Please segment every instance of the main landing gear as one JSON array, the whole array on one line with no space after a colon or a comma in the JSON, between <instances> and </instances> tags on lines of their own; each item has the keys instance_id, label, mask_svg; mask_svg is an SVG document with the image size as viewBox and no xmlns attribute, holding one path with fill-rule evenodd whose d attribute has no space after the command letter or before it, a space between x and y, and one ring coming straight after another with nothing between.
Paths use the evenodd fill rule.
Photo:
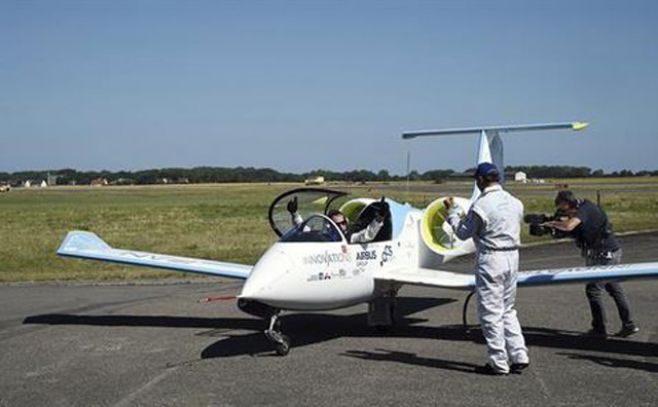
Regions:
<instances>
[{"instance_id":1,"label":"main landing gear","mask_svg":"<svg viewBox=\"0 0 658 407\"><path fill-rule=\"evenodd\" d=\"M288 354L290 350L290 338L281 332L281 322L279 318L281 311L265 304L255 301L240 299L238 302L238 306L242 311L269 321L268 327L264 331L265 336L274 343L276 353L281 356L284 356Z\"/></svg>"}]
</instances>

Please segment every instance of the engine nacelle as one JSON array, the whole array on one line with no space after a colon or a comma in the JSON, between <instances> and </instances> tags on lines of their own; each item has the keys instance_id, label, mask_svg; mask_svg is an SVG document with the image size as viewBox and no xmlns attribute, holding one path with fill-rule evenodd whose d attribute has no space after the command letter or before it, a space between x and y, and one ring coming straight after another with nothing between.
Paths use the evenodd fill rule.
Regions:
<instances>
[{"instance_id":1,"label":"engine nacelle","mask_svg":"<svg viewBox=\"0 0 658 407\"><path fill-rule=\"evenodd\" d=\"M423 213L420 224L420 231L421 237L426 247L432 253L426 253L422 258L432 263L442 263L452 258L473 252L475 247L471 238L465 241L459 239L454 233L451 227L446 220L447 216L447 211L445 207L444 201L447 197L441 197L427 206ZM455 203L464 211L463 216L470 206L470 201L464 198L454 197Z\"/></svg>"}]
</instances>

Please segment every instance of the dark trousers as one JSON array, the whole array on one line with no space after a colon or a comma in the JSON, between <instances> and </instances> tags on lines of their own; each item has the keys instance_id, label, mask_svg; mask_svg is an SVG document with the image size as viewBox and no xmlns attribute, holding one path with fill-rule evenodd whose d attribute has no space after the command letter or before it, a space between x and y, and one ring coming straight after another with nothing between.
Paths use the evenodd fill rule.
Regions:
<instances>
[{"instance_id":1,"label":"dark trousers","mask_svg":"<svg viewBox=\"0 0 658 407\"><path fill-rule=\"evenodd\" d=\"M630 307L628 301L621 285L617 282L593 282L586 285L586 294L591 309L592 319L592 327L595 331L602 332L606 332L606 314L602 299L603 290L605 289L615 302L624 328L631 328L635 326L631 316ZM605 265L613 265L620 264L621 260L622 250L620 249L612 253L610 258L603 256L587 257L586 262L586 266Z\"/></svg>"}]
</instances>

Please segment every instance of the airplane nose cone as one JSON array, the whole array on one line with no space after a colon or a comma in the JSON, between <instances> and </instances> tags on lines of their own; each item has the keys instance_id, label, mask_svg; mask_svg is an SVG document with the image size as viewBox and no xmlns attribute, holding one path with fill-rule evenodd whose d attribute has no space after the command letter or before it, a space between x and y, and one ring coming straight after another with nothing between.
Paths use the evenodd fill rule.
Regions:
<instances>
[{"instance_id":1,"label":"airplane nose cone","mask_svg":"<svg viewBox=\"0 0 658 407\"><path fill-rule=\"evenodd\" d=\"M272 248L262 257L254 267L251 272L243 287L239 298L266 301L272 294L276 287L277 281L281 280L290 270L292 265L286 254L279 250Z\"/></svg>"}]
</instances>

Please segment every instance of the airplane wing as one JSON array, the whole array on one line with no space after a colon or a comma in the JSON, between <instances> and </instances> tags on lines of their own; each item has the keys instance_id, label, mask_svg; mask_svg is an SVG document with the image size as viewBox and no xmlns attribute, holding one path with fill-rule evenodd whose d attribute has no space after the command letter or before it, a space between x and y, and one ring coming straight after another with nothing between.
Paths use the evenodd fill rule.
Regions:
<instances>
[{"instance_id":1,"label":"airplane wing","mask_svg":"<svg viewBox=\"0 0 658 407\"><path fill-rule=\"evenodd\" d=\"M68 233L56 253L61 256L95 260L157 268L240 279L246 279L251 271L252 266L246 265L193 258L166 255L153 253L118 249L114 249L101 239L94 233L82 231L73 231Z\"/></svg>"},{"instance_id":2,"label":"airplane wing","mask_svg":"<svg viewBox=\"0 0 658 407\"><path fill-rule=\"evenodd\" d=\"M627 280L645 278L658 278L658 262L604 266L582 267L525 271L518 272L517 286L531 286L587 282L591 281L614 280ZM375 274L375 279L414 285L419 285L462 290L473 290L475 286L475 279L472 274L468 274L422 268L415 269L391 270Z\"/></svg>"},{"instance_id":3,"label":"airplane wing","mask_svg":"<svg viewBox=\"0 0 658 407\"><path fill-rule=\"evenodd\" d=\"M527 271L519 273L517 282L519 286L527 286L544 285L566 283L575 283L606 280L626 280L642 278L658 278L658 262L652 262L650 263L642 263L626 264L603 266L581 267Z\"/></svg>"}]
</instances>

